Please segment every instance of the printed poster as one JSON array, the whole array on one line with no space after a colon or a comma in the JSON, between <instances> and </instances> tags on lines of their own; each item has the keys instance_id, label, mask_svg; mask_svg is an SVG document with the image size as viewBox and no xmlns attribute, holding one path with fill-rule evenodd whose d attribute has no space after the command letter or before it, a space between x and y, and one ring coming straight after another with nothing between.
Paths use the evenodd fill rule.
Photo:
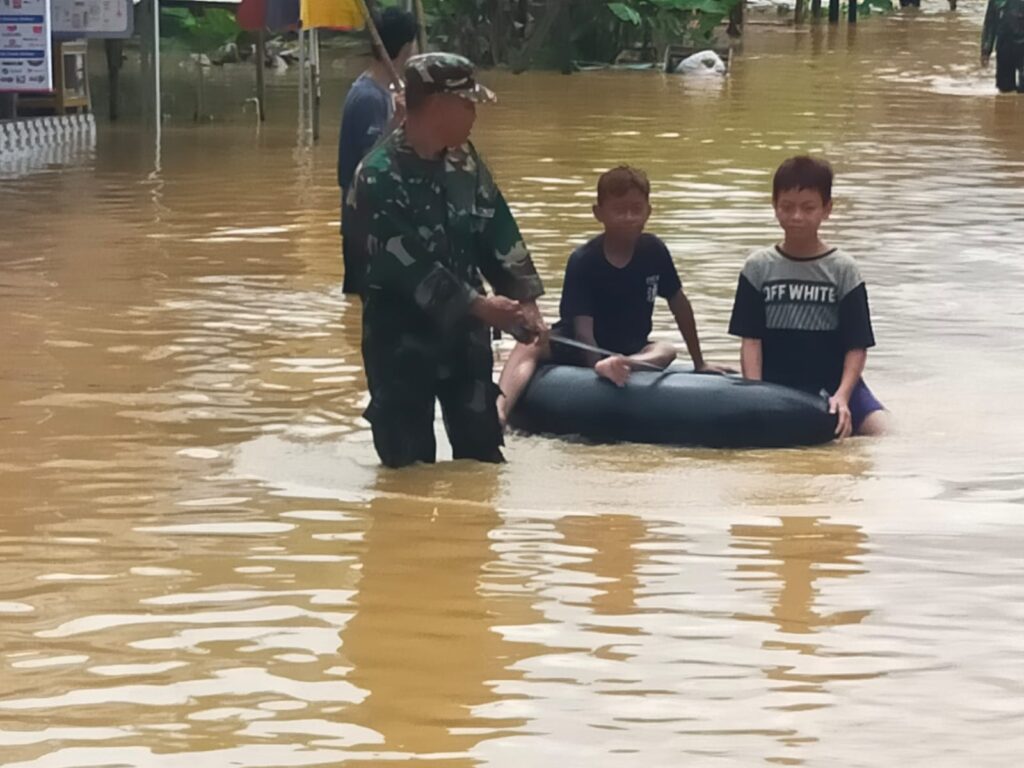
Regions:
<instances>
[{"instance_id":1,"label":"printed poster","mask_svg":"<svg viewBox=\"0 0 1024 768\"><path fill-rule=\"evenodd\" d=\"M54 33L63 39L95 37L102 38L127 38L133 35L133 12L130 0L51 0L52 28Z\"/></svg>"},{"instance_id":2,"label":"printed poster","mask_svg":"<svg viewBox=\"0 0 1024 768\"><path fill-rule=\"evenodd\" d=\"M51 58L52 54L51 35L50 0L0 0L0 92L49 92L53 90Z\"/></svg>"}]
</instances>

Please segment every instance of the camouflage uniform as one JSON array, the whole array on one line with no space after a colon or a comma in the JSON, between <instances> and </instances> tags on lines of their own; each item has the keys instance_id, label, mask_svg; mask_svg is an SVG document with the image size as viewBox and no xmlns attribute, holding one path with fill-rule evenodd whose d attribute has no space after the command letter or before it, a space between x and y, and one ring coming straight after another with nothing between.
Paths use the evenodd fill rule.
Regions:
<instances>
[{"instance_id":1,"label":"camouflage uniform","mask_svg":"<svg viewBox=\"0 0 1024 768\"><path fill-rule=\"evenodd\" d=\"M369 154L359 168L351 195L360 242L364 242L369 263L364 294L362 351L371 400L365 415L372 425L375 446L383 464L393 467L435 460L434 401L439 399L454 457L499 463L503 441L495 404L498 391L492 379L493 362L489 328L467 312L474 299L485 294L481 274L498 294L517 300L533 300L544 292L522 237L504 199L473 146L469 143L436 159L423 159L408 145L404 129L399 129ZM446 89L484 100L494 96L474 83L469 61L446 54L428 54L412 58L406 71L408 89L416 86L416 67L425 67L423 74Z\"/></svg>"}]
</instances>

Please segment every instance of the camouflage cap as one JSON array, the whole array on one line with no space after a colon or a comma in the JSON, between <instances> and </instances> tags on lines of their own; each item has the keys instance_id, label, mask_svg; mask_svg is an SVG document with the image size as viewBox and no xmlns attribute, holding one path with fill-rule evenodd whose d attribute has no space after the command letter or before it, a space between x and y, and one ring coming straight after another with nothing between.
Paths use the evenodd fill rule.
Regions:
<instances>
[{"instance_id":1,"label":"camouflage cap","mask_svg":"<svg viewBox=\"0 0 1024 768\"><path fill-rule=\"evenodd\" d=\"M497 101L496 94L476 81L474 64L466 58L456 54L440 52L434 52L415 56L409 59L406 65L404 74L406 94L428 95L435 93L450 93L478 103L493 103Z\"/></svg>"}]
</instances>

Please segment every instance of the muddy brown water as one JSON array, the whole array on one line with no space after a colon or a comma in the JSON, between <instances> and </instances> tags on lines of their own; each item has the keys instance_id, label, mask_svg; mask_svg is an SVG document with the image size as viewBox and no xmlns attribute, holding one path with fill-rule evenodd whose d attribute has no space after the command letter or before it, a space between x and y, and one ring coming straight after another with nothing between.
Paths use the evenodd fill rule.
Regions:
<instances>
[{"instance_id":1,"label":"muddy brown water","mask_svg":"<svg viewBox=\"0 0 1024 768\"><path fill-rule=\"evenodd\" d=\"M477 138L512 204L549 288L544 307L554 312L566 254L595 230L589 209L596 172L624 160L649 169L656 208L650 227L672 246L711 360L736 361L737 345L725 332L737 272L748 251L777 237L766 191L772 167L791 152L825 152L838 167L837 209L825 235L857 256L868 281L879 346L869 356L868 381L899 419L898 435L807 450L726 452L637 446L589 446L512 436L503 468L446 463L397 473L378 470L364 421L358 306L341 294L334 156L337 104L351 69L330 69L323 143L311 149L296 140L292 81L272 81L272 120L259 134L241 108L250 73L218 74L210 89L226 119L197 128L173 121L165 128L158 169L148 133L136 126L102 126L96 151L30 174L8 166L0 190L0 762L22 768L367 765L374 762L447 766L1017 766L1024 751L1024 440L1020 396L1024 379L1024 98L998 97L976 62L981 6L865 20L855 34L756 28L729 81L688 81L652 73L488 75L503 101L482 113ZM655 335L675 339L667 309L658 309Z\"/></svg>"}]
</instances>

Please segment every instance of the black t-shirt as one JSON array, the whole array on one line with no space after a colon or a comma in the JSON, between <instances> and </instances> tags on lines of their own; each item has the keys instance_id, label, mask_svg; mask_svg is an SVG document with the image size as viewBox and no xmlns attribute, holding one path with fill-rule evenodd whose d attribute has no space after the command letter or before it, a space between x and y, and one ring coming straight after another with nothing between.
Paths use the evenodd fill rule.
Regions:
<instances>
[{"instance_id":1,"label":"black t-shirt","mask_svg":"<svg viewBox=\"0 0 1024 768\"><path fill-rule=\"evenodd\" d=\"M634 354L647 345L652 328L652 315L656 296L671 299L681 288L681 283L667 246L656 236L644 233L638 241L632 258L628 264L620 268L609 263L604 254L604 235L598 236L579 248L571 255L567 264L560 307L560 331L572 334L574 317L587 316L593 317L595 340L598 346L622 354Z\"/></svg>"},{"instance_id":2,"label":"black t-shirt","mask_svg":"<svg viewBox=\"0 0 1024 768\"><path fill-rule=\"evenodd\" d=\"M749 257L739 278L729 331L731 335L762 340L763 380L817 393L823 389L834 394L841 381L846 352L852 349L866 349L874 345L866 288L852 257L834 249L814 259L794 259L775 247L758 251Z\"/></svg>"}]
</instances>

